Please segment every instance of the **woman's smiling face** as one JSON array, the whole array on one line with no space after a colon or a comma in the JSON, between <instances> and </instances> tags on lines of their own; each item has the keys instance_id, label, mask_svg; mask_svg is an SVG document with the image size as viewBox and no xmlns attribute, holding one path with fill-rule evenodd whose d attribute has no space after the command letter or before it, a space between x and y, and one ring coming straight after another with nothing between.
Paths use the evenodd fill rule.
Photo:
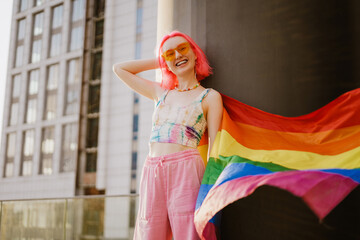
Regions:
<instances>
[{"instance_id":1,"label":"woman's smiling face","mask_svg":"<svg viewBox=\"0 0 360 240\"><path fill-rule=\"evenodd\" d=\"M186 39L180 36L176 36L176 37L169 38L163 45L162 49L162 53L164 53L169 50L173 49L175 55L173 59L168 61L166 59L166 63L170 71L174 73L175 75L180 76L190 72L188 71L194 71L195 63L196 58L197 58L190 45L186 40ZM177 50L176 49L179 45L184 43L188 43L189 44L189 48L187 52L182 54Z\"/></svg>"}]
</instances>

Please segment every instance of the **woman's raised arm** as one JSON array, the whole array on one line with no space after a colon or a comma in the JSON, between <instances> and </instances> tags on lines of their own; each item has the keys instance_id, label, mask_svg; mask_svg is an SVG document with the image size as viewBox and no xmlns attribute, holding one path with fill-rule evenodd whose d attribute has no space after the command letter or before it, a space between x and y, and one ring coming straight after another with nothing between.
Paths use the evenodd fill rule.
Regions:
<instances>
[{"instance_id":1,"label":"woman's raised arm","mask_svg":"<svg viewBox=\"0 0 360 240\"><path fill-rule=\"evenodd\" d=\"M159 83L151 81L147 79L141 78L135 74L145 71L154 69L159 68L158 60L155 57L154 59L138 60L134 60L125 62L117 63L113 65L113 70L116 75L129 87L138 93L155 101L157 101L158 98L164 90L161 88Z\"/></svg>"}]
</instances>

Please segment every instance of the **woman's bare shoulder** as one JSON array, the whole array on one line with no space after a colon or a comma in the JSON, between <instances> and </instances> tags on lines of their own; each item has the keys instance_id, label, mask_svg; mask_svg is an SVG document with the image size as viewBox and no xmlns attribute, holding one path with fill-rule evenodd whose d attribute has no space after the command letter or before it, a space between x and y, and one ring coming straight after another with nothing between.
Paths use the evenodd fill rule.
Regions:
<instances>
[{"instance_id":1,"label":"woman's bare shoulder","mask_svg":"<svg viewBox=\"0 0 360 240\"><path fill-rule=\"evenodd\" d=\"M204 111L207 115L207 113L211 106L212 109L219 109L219 111L221 111L223 103L222 104L222 99L221 94L217 91L211 88L207 95L204 99L203 103Z\"/></svg>"},{"instance_id":2,"label":"woman's bare shoulder","mask_svg":"<svg viewBox=\"0 0 360 240\"><path fill-rule=\"evenodd\" d=\"M222 99L221 94L217 91L211 88L210 87L210 91L208 93L206 98L209 103L212 103L222 101Z\"/></svg>"}]
</instances>

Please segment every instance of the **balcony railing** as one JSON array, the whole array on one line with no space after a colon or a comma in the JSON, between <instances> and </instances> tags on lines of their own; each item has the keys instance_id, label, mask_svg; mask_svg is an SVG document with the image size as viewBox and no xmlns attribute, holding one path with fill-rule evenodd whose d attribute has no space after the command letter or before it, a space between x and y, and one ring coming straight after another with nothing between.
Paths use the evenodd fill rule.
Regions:
<instances>
[{"instance_id":1,"label":"balcony railing","mask_svg":"<svg viewBox=\"0 0 360 240\"><path fill-rule=\"evenodd\" d=\"M115 240L132 239L135 224L137 205L138 207L138 194L130 195L104 196L89 196L69 198L18 200L12 200L0 201L0 240L85 240L89 239L93 240L98 239L104 240L108 239Z\"/></svg>"}]
</instances>

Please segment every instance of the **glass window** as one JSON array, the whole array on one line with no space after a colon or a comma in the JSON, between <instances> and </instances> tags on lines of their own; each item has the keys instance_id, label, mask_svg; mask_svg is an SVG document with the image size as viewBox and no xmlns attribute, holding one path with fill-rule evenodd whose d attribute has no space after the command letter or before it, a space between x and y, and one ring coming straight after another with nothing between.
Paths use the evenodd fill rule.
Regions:
<instances>
[{"instance_id":1,"label":"glass window","mask_svg":"<svg viewBox=\"0 0 360 240\"><path fill-rule=\"evenodd\" d=\"M132 152L132 159L131 168L132 170L136 170L137 168L137 152Z\"/></svg>"},{"instance_id":2,"label":"glass window","mask_svg":"<svg viewBox=\"0 0 360 240\"><path fill-rule=\"evenodd\" d=\"M55 118L56 116L56 98L57 98L56 94L47 93L46 97L45 108L45 114L44 118L47 120L50 120Z\"/></svg>"},{"instance_id":3,"label":"glass window","mask_svg":"<svg viewBox=\"0 0 360 240\"><path fill-rule=\"evenodd\" d=\"M48 90L52 90L57 89L59 78L59 65L57 64L53 65L51 65L48 69L47 89Z\"/></svg>"},{"instance_id":4,"label":"glass window","mask_svg":"<svg viewBox=\"0 0 360 240\"><path fill-rule=\"evenodd\" d=\"M77 143L77 139L78 131L76 122L71 124L68 124L63 127L62 151L61 166L61 171L63 172L67 172L74 171L75 169L77 157L77 150L78 146Z\"/></svg>"},{"instance_id":5,"label":"glass window","mask_svg":"<svg viewBox=\"0 0 360 240\"><path fill-rule=\"evenodd\" d=\"M68 84L78 84L80 81L80 63L78 59L72 59L74 60L70 60L68 66Z\"/></svg>"},{"instance_id":6,"label":"glass window","mask_svg":"<svg viewBox=\"0 0 360 240\"><path fill-rule=\"evenodd\" d=\"M141 57L141 43L142 42L138 41L135 43L135 59L140 59Z\"/></svg>"},{"instance_id":7,"label":"glass window","mask_svg":"<svg viewBox=\"0 0 360 240\"><path fill-rule=\"evenodd\" d=\"M84 0L73 0L72 3L72 21L74 22L80 20L82 20L84 17L85 9Z\"/></svg>"},{"instance_id":8,"label":"glass window","mask_svg":"<svg viewBox=\"0 0 360 240\"><path fill-rule=\"evenodd\" d=\"M37 100L35 99L29 99L28 101L27 108L26 119L26 123L34 123L36 120L36 110Z\"/></svg>"},{"instance_id":9,"label":"glass window","mask_svg":"<svg viewBox=\"0 0 360 240\"><path fill-rule=\"evenodd\" d=\"M50 47L50 51L49 56L52 57L60 54L62 41L61 40L62 36L61 29L62 31L63 17L63 7L64 6L60 5L58 6L53 8L52 23L51 38Z\"/></svg>"},{"instance_id":10,"label":"glass window","mask_svg":"<svg viewBox=\"0 0 360 240\"><path fill-rule=\"evenodd\" d=\"M27 9L28 5L28 1L26 0L20 0L20 9L19 7L20 12L21 12Z\"/></svg>"},{"instance_id":11,"label":"glass window","mask_svg":"<svg viewBox=\"0 0 360 240\"><path fill-rule=\"evenodd\" d=\"M26 123L33 123L36 121L37 97L38 91L39 77L39 69L35 69L37 70L32 70L29 75L29 81L27 95L27 100L26 119Z\"/></svg>"},{"instance_id":12,"label":"glass window","mask_svg":"<svg viewBox=\"0 0 360 240\"><path fill-rule=\"evenodd\" d=\"M54 134L54 128L52 127L48 127L43 129L42 137L41 152L40 174L49 175L53 174L53 168L52 166L54 149L55 145Z\"/></svg>"},{"instance_id":13,"label":"glass window","mask_svg":"<svg viewBox=\"0 0 360 240\"><path fill-rule=\"evenodd\" d=\"M23 63L23 55L24 49L23 44L24 46L25 28L25 19L20 19L22 20L18 20L17 29L17 40L16 45L15 63L15 67L21 66Z\"/></svg>"},{"instance_id":14,"label":"glass window","mask_svg":"<svg viewBox=\"0 0 360 240\"><path fill-rule=\"evenodd\" d=\"M79 92L77 89L73 89L69 88L67 92L66 103L66 113L64 114L69 115L78 113L78 109L79 97Z\"/></svg>"},{"instance_id":15,"label":"glass window","mask_svg":"<svg viewBox=\"0 0 360 240\"><path fill-rule=\"evenodd\" d=\"M94 16L97 17L102 17L104 15L105 5L105 0L96 0L95 2L95 6L94 10L95 8L94 12L95 10Z\"/></svg>"},{"instance_id":16,"label":"glass window","mask_svg":"<svg viewBox=\"0 0 360 240\"><path fill-rule=\"evenodd\" d=\"M15 147L16 133L10 133L12 134L8 134L8 141L7 150L7 154L6 156L10 158L14 158L15 156Z\"/></svg>"},{"instance_id":17,"label":"glass window","mask_svg":"<svg viewBox=\"0 0 360 240\"><path fill-rule=\"evenodd\" d=\"M20 95L20 87L21 75L19 74L17 75L15 75L13 79L12 90L12 98L18 98Z\"/></svg>"},{"instance_id":18,"label":"glass window","mask_svg":"<svg viewBox=\"0 0 360 240\"><path fill-rule=\"evenodd\" d=\"M87 134L86 139L87 137L87 142L86 147L88 148L97 147L98 143L98 130L99 118L89 118L87 122Z\"/></svg>"},{"instance_id":19,"label":"glass window","mask_svg":"<svg viewBox=\"0 0 360 240\"><path fill-rule=\"evenodd\" d=\"M24 176L28 176L32 174L32 165L34 150L34 146L35 136L34 130L28 130L24 132L24 138L23 151L22 158L21 175Z\"/></svg>"},{"instance_id":20,"label":"glass window","mask_svg":"<svg viewBox=\"0 0 360 240\"><path fill-rule=\"evenodd\" d=\"M17 40L21 40L24 39L25 35L25 19L22 19L18 21L18 25Z\"/></svg>"},{"instance_id":21,"label":"glass window","mask_svg":"<svg viewBox=\"0 0 360 240\"><path fill-rule=\"evenodd\" d=\"M30 61L33 63L40 61L41 57L41 49L42 41L41 41L43 30L43 12L41 12L34 15L33 32L32 42L31 57Z\"/></svg>"},{"instance_id":22,"label":"glass window","mask_svg":"<svg viewBox=\"0 0 360 240\"><path fill-rule=\"evenodd\" d=\"M79 109L80 93L80 63L78 59L74 59L74 60L69 61L68 65L67 82L65 111L65 115L75 114L78 113Z\"/></svg>"},{"instance_id":23,"label":"glass window","mask_svg":"<svg viewBox=\"0 0 360 240\"><path fill-rule=\"evenodd\" d=\"M97 153L95 152L93 153L87 153L86 156L86 172L96 172L97 158Z\"/></svg>"},{"instance_id":24,"label":"glass window","mask_svg":"<svg viewBox=\"0 0 360 240\"><path fill-rule=\"evenodd\" d=\"M18 115L19 105L17 101L16 103L12 103L11 105L10 116L10 120L9 125L12 126L16 125L18 121Z\"/></svg>"},{"instance_id":25,"label":"glass window","mask_svg":"<svg viewBox=\"0 0 360 240\"><path fill-rule=\"evenodd\" d=\"M11 103L10 112L10 116L9 125L12 126L17 124L18 122L18 117L19 103L20 89L20 85L21 75L20 74L13 76L12 86Z\"/></svg>"},{"instance_id":26,"label":"glass window","mask_svg":"<svg viewBox=\"0 0 360 240\"><path fill-rule=\"evenodd\" d=\"M42 170L41 174L47 175L51 175L53 170L52 169L52 157L48 156L49 155L44 155L42 159L42 165L41 172Z\"/></svg>"},{"instance_id":27,"label":"glass window","mask_svg":"<svg viewBox=\"0 0 360 240\"><path fill-rule=\"evenodd\" d=\"M34 153L34 130L26 130L24 134L24 139L25 137L24 144L23 155L26 156L32 156Z\"/></svg>"},{"instance_id":28,"label":"glass window","mask_svg":"<svg viewBox=\"0 0 360 240\"><path fill-rule=\"evenodd\" d=\"M53 8L52 23L52 28L54 29L62 26L63 22L63 6L61 5L58 6Z\"/></svg>"},{"instance_id":29,"label":"glass window","mask_svg":"<svg viewBox=\"0 0 360 240\"><path fill-rule=\"evenodd\" d=\"M21 175L24 176L31 176L32 174L32 161L23 161L22 166L22 170Z\"/></svg>"},{"instance_id":30,"label":"glass window","mask_svg":"<svg viewBox=\"0 0 360 240\"><path fill-rule=\"evenodd\" d=\"M104 24L104 20L98 20L100 21L96 21L95 32L96 35L102 35L103 33Z\"/></svg>"},{"instance_id":31,"label":"glass window","mask_svg":"<svg viewBox=\"0 0 360 240\"><path fill-rule=\"evenodd\" d=\"M60 54L61 46L61 35L62 37L61 33L56 33L58 34L53 34L51 37L51 42L50 55L51 57L56 56Z\"/></svg>"},{"instance_id":32,"label":"glass window","mask_svg":"<svg viewBox=\"0 0 360 240\"><path fill-rule=\"evenodd\" d=\"M43 12L39 12L41 13L36 14L34 18L34 22L33 33L34 36L42 34L43 30Z\"/></svg>"},{"instance_id":33,"label":"glass window","mask_svg":"<svg viewBox=\"0 0 360 240\"><path fill-rule=\"evenodd\" d=\"M139 115L138 114L134 114L133 117L133 132L138 132L138 124L139 120L138 122L139 118Z\"/></svg>"},{"instance_id":34,"label":"glass window","mask_svg":"<svg viewBox=\"0 0 360 240\"><path fill-rule=\"evenodd\" d=\"M101 79L101 75L102 61L102 52L98 52L92 55L92 73L91 78L92 80Z\"/></svg>"},{"instance_id":35,"label":"glass window","mask_svg":"<svg viewBox=\"0 0 360 240\"><path fill-rule=\"evenodd\" d=\"M131 176L130 189L130 193L136 193L136 185L137 187L136 174L137 170L131 170ZM132 224L132 225L133 227L135 223L134 223L135 221L133 220L134 222L130 224ZM133 216L132 218L134 218Z\"/></svg>"},{"instance_id":36,"label":"glass window","mask_svg":"<svg viewBox=\"0 0 360 240\"><path fill-rule=\"evenodd\" d=\"M38 88L40 75L39 69L35 69L37 70L32 70L30 73L30 77L28 91L29 95L37 94L38 92Z\"/></svg>"},{"instance_id":37,"label":"glass window","mask_svg":"<svg viewBox=\"0 0 360 240\"><path fill-rule=\"evenodd\" d=\"M48 74L46 90L46 99L45 104L44 119L49 120L54 119L56 116L57 95L57 87L59 75L59 66L60 65L56 64L51 66L48 69Z\"/></svg>"},{"instance_id":38,"label":"glass window","mask_svg":"<svg viewBox=\"0 0 360 240\"><path fill-rule=\"evenodd\" d=\"M54 128L52 127L48 127L43 129L43 134L42 149L42 153L45 154L53 154L54 152Z\"/></svg>"},{"instance_id":39,"label":"glass window","mask_svg":"<svg viewBox=\"0 0 360 240\"><path fill-rule=\"evenodd\" d=\"M76 50L82 48L83 46L83 27L81 26L77 27L72 28L71 33L70 47L70 51Z\"/></svg>"},{"instance_id":40,"label":"glass window","mask_svg":"<svg viewBox=\"0 0 360 240\"><path fill-rule=\"evenodd\" d=\"M79 94L77 90L75 89L70 89L67 96L67 115L79 112L77 110L78 103L79 101Z\"/></svg>"},{"instance_id":41,"label":"glass window","mask_svg":"<svg viewBox=\"0 0 360 240\"><path fill-rule=\"evenodd\" d=\"M39 62L41 58L41 42L42 42L40 38L39 40L37 40L33 41L32 50L31 61L32 63Z\"/></svg>"},{"instance_id":42,"label":"glass window","mask_svg":"<svg viewBox=\"0 0 360 240\"><path fill-rule=\"evenodd\" d=\"M88 104L88 113L95 113L99 112L100 94L100 84L95 84L97 85L89 85L89 89Z\"/></svg>"},{"instance_id":43,"label":"glass window","mask_svg":"<svg viewBox=\"0 0 360 240\"><path fill-rule=\"evenodd\" d=\"M16 133L11 133L7 135L7 141L6 154L6 158L4 172L4 177L12 177L14 173L14 163L16 138Z\"/></svg>"},{"instance_id":44,"label":"glass window","mask_svg":"<svg viewBox=\"0 0 360 240\"><path fill-rule=\"evenodd\" d=\"M135 131L133 134L133 140L137 140L138 138L137 134L138 135L137 131L136 133Z\"/></svg>"},{"instance_id":45,"label":"glass window","mask_svg":"<svg viewBox=\"0 0 360 240\"><path fill-rule=\"evenodd\" d=\"M70 40L70 45L69 50L71 51L79 49L83 47L84 36L83 22L85 10L85 1L83 0L73 0L72 3L72 18Z\"/></svg>"},{"instance_id":46,"label":"glass window","mask_svg":"<svg viewBox=\"0 0 360 240\"><path fill-rule=\"evenodd\" d=\"M16 50L16 54L15 67L18 67L22 65L23 61L23 53L24 49L23 45L18 45L20 46L17 46Z\"/></svg>"},{"instance_id":47,"label":"glass window","mask_svg":"<svg viewBox=\"0 0 360 240\"><path fill-rule=\"evenodd\" d=\"M94 43L95 48L102 47L103 43L103 32L104 22L102 19L101 21L97 21L95 24L95 45Z\"/></svg>"},{"instance_id":48,"label":"glass window","mask_svg":"<svg viewBox=\"0 0 360 240\"><path fill-rule=\"evenodd\" d=\"M46 0L34 0L35 4L35 6L39 6L43 4L45 1Z\"/></svg>"},{"instance_id":49,"label":"glass window","mask_svg":"<svg viewBox=\"0 0 360 240\"><path fill-rule=\"evenodd\" d=\"M12 177L14 172L14 162L8 162L6 163L5 172L5 177Z\"/></svg>"},{"instance_id":50,"label":"glass window","mask_svg":"<svg viewBox=\"0 0 360 240\"><path fill-rule=\"evenodd\" d=\"M136 32L137 34L141 33L142 29L142 21L143 13L143 9L144 8L140 7L138 9L137 7L136 22Z\"/></svg>"}]
</instances>

